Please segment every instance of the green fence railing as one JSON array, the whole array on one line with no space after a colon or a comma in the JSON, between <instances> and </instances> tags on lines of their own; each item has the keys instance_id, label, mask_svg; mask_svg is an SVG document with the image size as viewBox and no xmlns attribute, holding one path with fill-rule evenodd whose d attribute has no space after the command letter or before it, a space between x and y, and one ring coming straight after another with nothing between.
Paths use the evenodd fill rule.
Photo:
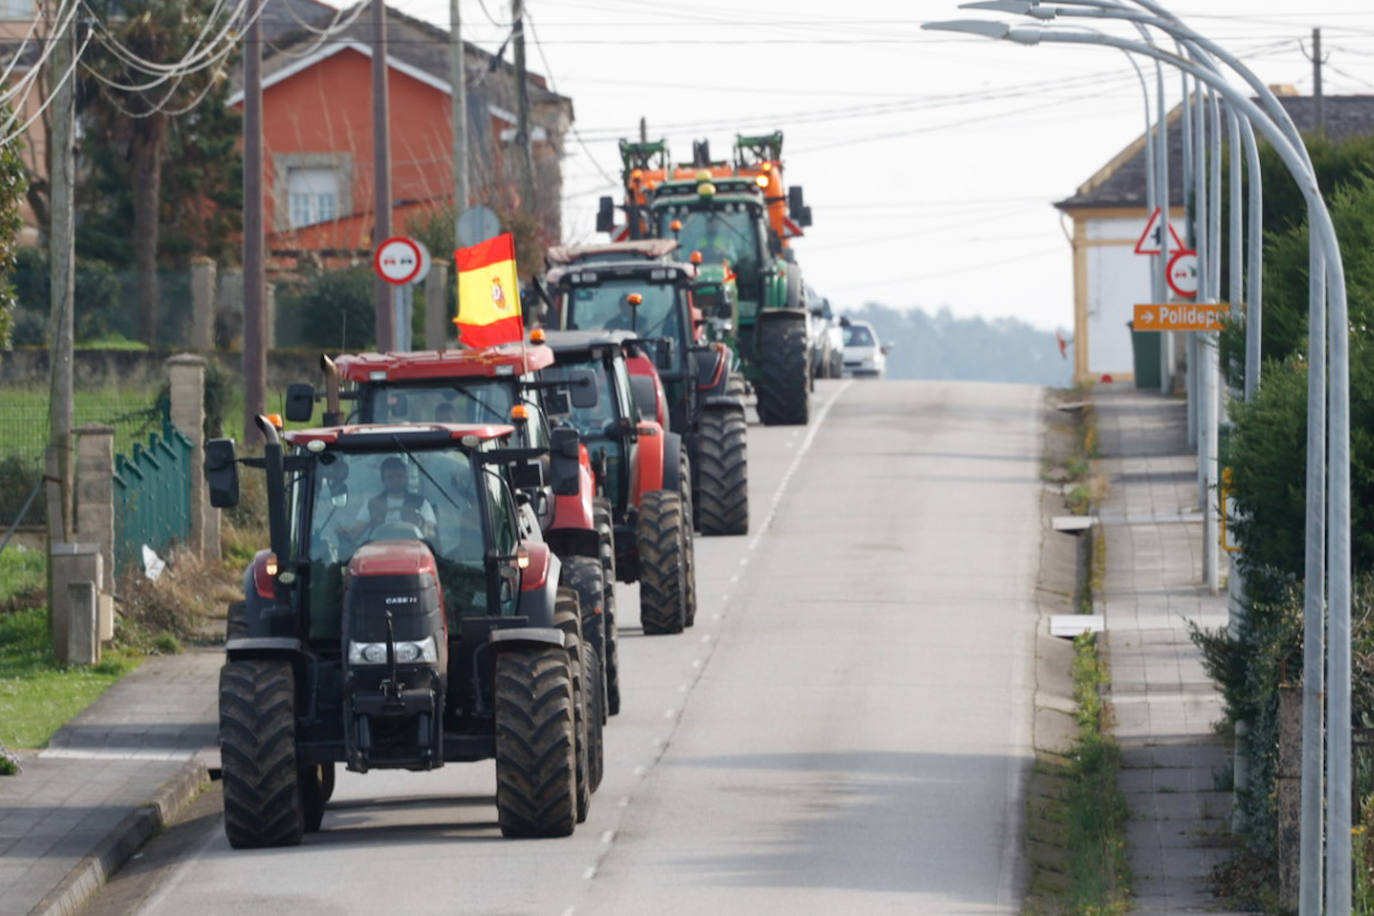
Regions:
<instances>
[{"instance_id":1,"label":"green fence railing","mask_svg":"<svg viewBox=\"0 0 1374 916\"><path fill-rule=\"evenodd\" d=\"M117 455L115 461L114 486L115 535L114 555L117 576L122 575L130 562L139 563L143 544L160 553L175 542L187 540L190 533L190 500L192 441L164 420L162 432L149 434L146 447L141 443L133 443L130 456Z\"/></svg>"}]
</instances>

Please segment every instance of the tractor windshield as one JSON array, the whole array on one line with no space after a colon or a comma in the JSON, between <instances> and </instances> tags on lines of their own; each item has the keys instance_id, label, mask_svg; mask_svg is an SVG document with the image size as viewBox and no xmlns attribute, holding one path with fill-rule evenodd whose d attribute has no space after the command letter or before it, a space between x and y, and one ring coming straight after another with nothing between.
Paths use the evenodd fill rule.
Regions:
<instances>
[{"instance_id":1,"label":"tractor windshield","mask_svg":"<svg viewBox=\"0 0 1374 916\"><path fill-rule=\"evenodd\" d=\"M681 252L700 251L704 263L721 263L727 260L740 274L758 269L761 262L758 236L755 229L755 221L748 205L742 202L719 202L705 207L683 204L667 206L659 210L659 235L663 238L673 238L674 234L671 223L678 219L683 226L677 234Z\"/></svg>"},{"instance_id":2,"label":"tractor windshield","mask_svg":"<svg viewBox=\"0 0 1374 916\"><path fill-rule=\"evenodd\" d=\"M510 379L482 379L460 384L367 386L362 393L363 402L361 416L364 422L385 424L442 422L491 424L510 422L510 412L515 400L514 385Z\"/></svg>"},{"instance_id":3,"label":"tractor windshield","mask_svg":"<svg viewBox=\"0 0 1374 916\"><path fill-rule=\"evenodd\" d=\"M597 393L597 404L590 408L568 407L568 414L551 416L551 421L556 423L561 421L574 427L582 438L607 436L607 427L617 421L617 405L610 375L603 360L596 359L580 364L558 364L542 371L541 376L548 381L560 382L568 380L569 369L588 369L594 374Z\"/></svg>"},{"instance_id":4,"label":"tractor windshield","mask_svg":"<svg viewBox=\"0 0 1374 916\"><path fill-rule=\"evenodd\" d=\"M567 328L572 329L597 330L633 330L643 338L667 338L683 340L678 302L679 290L674 284L654 283L640 277L607 278L595 286L574 286L567 294ZM632 295L640 298L638 305L632 304ZM674 348L675 361L680 356Z\"/></svg>"},{"instance_id":5,"label":"tractor windshield","mask_svg":"<svg viewBox=\"0 0 1374 916\"><path fill-rule=\"evenodd\" d=\"M299 477L295 490L297 555L309 561L310 637L331 639L339 634L344 574L353 555L363 545L377 540L423 540L433 551L450 614L475 607L485 614L485 543L476 477L470 457L459 449L411 451L325 452L320 454L312 489L309 474Z\"/></svg>"}]
</instances>

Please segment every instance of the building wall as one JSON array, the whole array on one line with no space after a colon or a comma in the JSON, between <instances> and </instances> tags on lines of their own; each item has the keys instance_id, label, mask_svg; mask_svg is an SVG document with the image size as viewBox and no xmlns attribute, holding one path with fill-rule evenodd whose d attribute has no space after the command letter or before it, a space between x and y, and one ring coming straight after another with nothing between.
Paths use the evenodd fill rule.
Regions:
<instances>
[{"instance_id":1,"label":"building wall","mask_svg":"<svg viewBox=\"0 0 1374 916\"><path fill-rule=\"evenodd\" d=\"M1097 380L1105 374L1119 380L1134 378L1132 345L1127 323L1132 320L1134 304L1149 302L1151 297L1150 270L1157 259L1133 253L1133 248L1144 229L1148 213L1142 209L1074 210L1075 322L1075 381Z\"/></svg>"},{"instance_id":2,"label":"building wall","mask_svg":"<svg viewBox=\"0 0 1374 916\"><path fill-rule=\"evenodd\" d=\"M374 156L371 108L371 58L355 50L347 48L263 90L264 150L267 163L264 185L268 199L265 219L274 247L345 250L371 248ZM449 94L391 67L388 79L390 114L391 180L394 230L403 231L416 202L428 202L436 207L446 205L452 196L451 133L451 106ZM286 190L289 170L294 167L333 167L339 175L341 193L334 223L291 231ZM498 138L508 125L492 116L487 137Z\"/></svg>"}]
</instances>

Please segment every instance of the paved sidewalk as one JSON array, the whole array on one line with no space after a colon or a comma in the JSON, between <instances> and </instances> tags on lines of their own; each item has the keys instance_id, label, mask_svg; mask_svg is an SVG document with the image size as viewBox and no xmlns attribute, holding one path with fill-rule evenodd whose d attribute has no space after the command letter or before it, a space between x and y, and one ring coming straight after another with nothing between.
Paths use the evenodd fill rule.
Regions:
<instances>
[{"instance_id":1,"label":"paved sidewalk","mask_svg":"<svg viewBox=\"0 0 1374 916\"><path fill-rule=\"evenodd\" d=\"M1213 867L1230 856L1229 833L1231 794L1216 787L1230 784L1231 757L1211 728L1223 715L1221 696L1203 670L1201 655L1190 639L1186 620L1210 629L1226 625L1226 594L1210 595L1202 582L1202 522L1197 507L1196 457L1186 444L1186 402L1120 385L1095 387L1093 395L1103 473L1109 481L1109 492L1099 511L1106 547L1105 575L1096 610L1105 615L1105 643L1112 681L1110 696L1124 764L1120 782L1132 814L1127 830L1136 912L1180 914L1219 911L1206 882Z\"/></svg>"},{"instance_id":2,"label":"paved sidewalk","mask_svg":"<svg viewBox=\"0 0 1374 916\"><path fill-rule=\"evenodd\" d=\"M72 912L187 799L199 788L217 753L217 681L223 651L213 649L151 659L112 688L54 736L47 750L22 753L23 774L0 778L0 916Z\"/></svg>"}]
</instances>

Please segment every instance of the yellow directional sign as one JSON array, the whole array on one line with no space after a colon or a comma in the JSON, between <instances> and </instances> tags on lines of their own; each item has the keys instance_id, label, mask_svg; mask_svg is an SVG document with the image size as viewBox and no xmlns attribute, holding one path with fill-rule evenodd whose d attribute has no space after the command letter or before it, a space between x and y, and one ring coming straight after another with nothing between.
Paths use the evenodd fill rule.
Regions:
<instances>
[{"instance_id":1,"label":"yellow directional sign","mask_svg":"<svg viewBox=\"0 0 1374 916\"><path fill-rule=\"evenodd\" d=\"M1172 304L1138 304L1134 306L1134 331L1197 331L1220 330L1222 326L1221 319L1230 309L1229 304L1207 304L1176 303Z\"/></svg>"}]
</instances>

